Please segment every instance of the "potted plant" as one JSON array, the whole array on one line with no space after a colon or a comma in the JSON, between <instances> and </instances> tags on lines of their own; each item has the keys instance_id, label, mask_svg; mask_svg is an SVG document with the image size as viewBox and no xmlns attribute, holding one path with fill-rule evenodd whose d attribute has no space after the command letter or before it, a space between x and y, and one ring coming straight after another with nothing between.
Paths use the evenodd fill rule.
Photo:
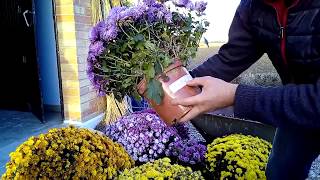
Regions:
<instances>
[{"instance_id":1,"label":"potted plant","mask_svg":"<svg viewBox=\"0 0 320 180\"><path fill-rule=\"evenodd\" d=\"M209 23L203 17L206 6L206 2L199 2L193 3L188 0L162 1L146 0L132 7L116 7L111 10L108 17L94 26L91 32L88 60L88 75L95 88L102 94L113 94L116 98L121 100L126 95L133 96L137 98L141 95L145 97L151 105L160 116L169 125L173 124L175 120L179 119L189 111L189 107L177 106L172 106L170 102L172 98L181 98L195 95L199 93L199 89L185 86L187 80L193 79L185 68L191 58L195 56L199 42Z\"/></svg>"},{"instance_id":2,"label":"potted plant","mask_svg":"<svg viewBox=\"0 0 320 180\"><path fill-rule=\"evenodd\" d=\"M86 129L73 127L57 128L55 128L44 134L41 134L36 137L31 137L26 141L17 147L15 151L9 154L11 158L6 167L6 172L3 174L1 179L5 180L22 179L109 179L116 178L120 172L125 170L134 166L134 162L122 146L100 133Z\"/></svg>"}]
</instances>

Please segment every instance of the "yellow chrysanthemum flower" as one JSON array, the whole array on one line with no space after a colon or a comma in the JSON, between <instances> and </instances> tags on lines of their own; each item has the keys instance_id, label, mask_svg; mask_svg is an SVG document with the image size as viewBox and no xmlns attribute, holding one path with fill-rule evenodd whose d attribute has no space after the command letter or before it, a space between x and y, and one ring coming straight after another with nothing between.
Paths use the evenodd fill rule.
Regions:
<instances>
[{"instance_id":1,"label":"yellow chrysanthemum flower","mask_svg":"<svg viewBox=\"0 0 320 180\"><path fill-rule=\"evenodd\" d=\"M119 171L132 167L134 163L122 146L114 142L107 137L89 130L72 127L67 127L69 128L51 129L47 134L42 134L37 137L32 137L18 147L15 152L10 154L11 160L6 164L7 171L2 177L3 180L36 179L99 179L111 179L117 176Z\"/></svg>"},{"instance_id":2,"label":"yellow chrysanthemum flower","mask_svg":"<svg viewBox=\"0 0 320 180\"><path fill-rule=\"evenodd\" d=\"M132 179L147 180L151 179L158 180L168 179L170 180L174 179L193 180L200 180L204 179L201 174L201 172L197 171L194 172L190 167L184 167L180 165L175 164L173 165L171 164L171 160L168 158L162 158L164 159L160 159L153 162L149 162L145 164L135 168L128 170L126 170L115 179L122 180L128 180Z\"/></svg>"},{"instance_id":3,"label":"yellow chrysanthemum flower","mask_svg":"<svg viewBox=\"0 0 320 180\"><path fill-rule=\"evenodd\" d=\"M268 158L271 148L271 144L264 140L255 137L236 134L220 138L215 139L212 143L208 145L206 157L206 161L208 165L210 171L213 175L213 179L266 179L265 172L267 162Z\"/></svg>"}]
</instances>

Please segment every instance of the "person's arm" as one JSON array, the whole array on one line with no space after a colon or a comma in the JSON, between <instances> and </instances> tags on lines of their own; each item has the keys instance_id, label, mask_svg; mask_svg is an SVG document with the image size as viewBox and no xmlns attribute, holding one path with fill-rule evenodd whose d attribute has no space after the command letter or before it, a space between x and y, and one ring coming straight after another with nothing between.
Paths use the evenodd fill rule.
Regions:
<instances>
[{"instance_id":1,"label":"person's arm","mask_svg":"<svg viewBox=\"0 0 320 180\"><path fill-rule=\"evenodd\" d=\"M249 23L250 13L250 0L242 0L239 6L236 11L234 18L229 31L229 38L228 42L221 47L218 53L207 60L201 65L192 70L190 74L194 77L211 76L227 81L230 81L237 77L241 73L248 68L262 56L264 52L252 35Z\"/></svg>"},{"instance_id":2,"label":"person's arm","mask_svg":"<svg viewBox=\"0 0 320 180\"><path fill-rule=\"evenodd\" d=\"M279 87L269 87L267 88L239 85L236 91L235 98L235 114L237 117L254 120L273 125L277 127L292 125L298 125L310 128L320 128L320 80L316 84L295 85L287 85Z\"/></svg>"},{"instance_id":3,"label":"person's arm","mask_svg":"<svg viewBox=\"0 0 320 180\"><path fill-rule=\"evenodd\" d=\"M190 120L202 113L234 105L234 112L236 117L257 121L278 127L293 126L301 126L307 128L320 128L320 80L314 84L294 85L294 84L276 87L257 87L232 84L219 79L208 76L193 79L186 84L190 86L202 86L202 92L198 95L182 99L176 99L172 101L172 104L177 105L190 106L192 109L179 121L182 122Z\"/></svg>"}]
</instances>

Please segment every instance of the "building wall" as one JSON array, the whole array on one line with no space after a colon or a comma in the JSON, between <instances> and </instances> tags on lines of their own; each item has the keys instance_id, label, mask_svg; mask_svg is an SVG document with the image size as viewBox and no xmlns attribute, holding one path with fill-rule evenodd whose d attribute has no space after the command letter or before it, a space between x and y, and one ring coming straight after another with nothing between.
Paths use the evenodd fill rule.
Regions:
<instances>
[{"instance_id":1,"label":"building wall","mask_svg":"<svg viewBox=\"0 0 320 180\"><path fill-rule=\"evenodd\" d=\"M86 73L86 61L89 43L88 36L90 29L92 25L91 20L91 11L90 0L55 0L57 23L58 35L59 51L61 67L62 84L65 116L65 120L75 120L83 122L100 114L104 111L105 107L104 98L98 98L96 93L92 87Z\"/></svg>"},{"instance_id":2,"label":"building wall","mask_svg":"<svg viewBox=\"0 0 320 180\"><path fill-rule=\"evenodd\" d=\"M74 6L76 38L78 66L79 71L80 91L81 111L82 109L81 115L83 118L83 120L87 120L96 116L105 110L104 98L98 97L97 96L96 92L91 85L86 73L87 65L86 61L88 53L89 39L89 34L90 30L93 25L91 21L91 5L90 0L74 0Z\"/></svg>"}]
</instances>

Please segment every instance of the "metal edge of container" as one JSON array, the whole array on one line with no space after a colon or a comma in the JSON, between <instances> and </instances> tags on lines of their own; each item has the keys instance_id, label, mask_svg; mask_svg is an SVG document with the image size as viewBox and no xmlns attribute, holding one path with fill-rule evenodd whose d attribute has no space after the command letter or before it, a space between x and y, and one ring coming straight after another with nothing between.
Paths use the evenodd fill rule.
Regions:
<instances>
[{"instance_id":1,"label":"metal edge of container","mask_svg":"<svg viewBox=\"0 0 320 180\"><path fill-rule=\"evenodd\" d=\"M195 118L191 121L193 125L197 128L207 141L211 141L217 137L221 137L232 134L239 134L256 136L263 139L268 141L268 142L272 143L275 132L275 128L269 125L254 121L247 120L231 117L222 116L222 115L211 114L207 114L201 115Z\"/></svg>"}]
</instances>

